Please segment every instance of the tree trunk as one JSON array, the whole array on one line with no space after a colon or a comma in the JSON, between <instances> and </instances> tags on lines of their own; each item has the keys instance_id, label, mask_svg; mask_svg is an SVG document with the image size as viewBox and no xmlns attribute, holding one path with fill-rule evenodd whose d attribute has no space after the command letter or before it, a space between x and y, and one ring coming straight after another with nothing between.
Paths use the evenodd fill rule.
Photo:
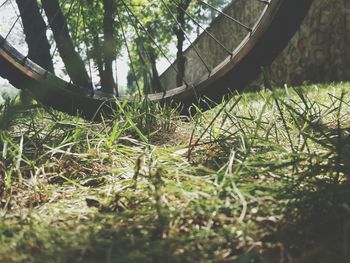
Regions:
<instances>
[{"instance_id":1,"label":"tree trunk","mask_svg":"<svg viewBox=\"0 0 350 263\"><path fill-rule=\"evenodd\" d=\"M94 41L93 48L93 54L95 62L97 66L98 71L100 78L100 83L102 87L105 86L104 81L103 74L104 76L104 68L102 54L102 50L100 41L97 33L96 33L93 40Z\"/></svg>"},{"instance_id":2,"label":"tree trunk","mask_svg":"<svg viewBox=\"0 0 350 263\"><path fill-rule=\"evenodd\" d=\"M156 67L156 61L154 52L152 50L148 52L149 56L150 64L151 64L152 76L151 85L152 83L152 91L155 92L160 92L164 91L164 90L160 81L159 75L158 71Z\"/></svg>"},{"instance_id":3,"label":"tree trunk","mask_svg":"<svg viewBox=\"0 0 350 263\"><path fill-rule=\"evenodd\" d=\"M141 66L142 73L143 79L143 93L146 94L150 94L151 92L151 85L149 79L149 75L148 73L146 59L145 61L144 56L142 53L139 49L139 45L140 44L136 44L137 51ZM136 43L138 43L139 40L137 40ZM131 61L130 63L132 63ZM137 83L137 80L136 81Z\"/></svg>"},{"instance_id":4,"label":"tree trunk","mask_svg":"<svg viewBox=\"0 0 350 263\"><path fill-rule=\"evenodd\" d=\"M94 25L88 25L89 29L89 30L93 36L92 54L94 62L97 66L98 74L100 78L99 86L101 87L104 86L104 82L103 84L104 78L103 79L104 71L104 66L102 54L102 49L101 42L99 38L99 27ZM92 2L95 0L88 0L88 3L90 10L95 10L98 8L99 2Z\"/></svg>"},{"instance_id":5,"label":"tree trunk","mask_svg":"<svg viewBox=\"0 0 350 263\"><path fill-rule=\"evenodd\" d=\"M177 8L177 21L179 25L178 26L176 31L177 41L177 71L176 82L177 86L181 86L182 85L184 81L185 71L185 58L183 50L183 46L185 39L185 33L182 29L186 28L185 27L185 10L187 10L191 2L191 0L184 0L179 3L179 5Z\"/></svg>"},{"instance_id":6,"label":"tree trunk","mask_svg":"<svg viewBox=\"0 0 350 263\"><path fill-rule=\"evenodd\" d=\"M116 6L115 5L114 0L103 0L104 10L103 28L104 36L103 52L104 68L103 81L101 81L102 85L102 91L110 93L115 93L118 95L116 88L115 81L113 75L113 62L116 56L116 48L114 36L114 15Z\"/></svg>"},{"instance_id":7,"label":"tree trunk","mask_svg":"<svg viewBox=\"0 0 350 263\"><path fill-rule=\"evenodd\" d=\"M151 85L149 80L149 76L148 72L144 70L143 73L143 90L144 94L151 94Z\"/></svg>"},{"instance_id":8,"label":"tree trunk","mask_svg":"<svg viewBox=\"0 0 350 263\"><path fill-rule=\"evenodd\" d=\"M58 0L42 0L42 5L44 9L54 36L57 46L57 48L64 63L68 74L70 77L73 83L83 88L92 89L92 84L87 72L83 61L79 55L74 49L74 45L72 40L70 36L66 20L60 8Z\"/></svg>"},{"instance_id":9,"label":"tree trunk","mask_svg":"<svg viewBox=\"0 0 350 263\"><path fill-rule=\"evenodd\" d=\"M46 36L46 25L42 17L36 0L29 0L25 1L21 0L16 0L17 4L20 14L26 39L28 46L29 51L27 57L45 69L53 73L54 73L54 68L52 60L50 53L50 45L48 40Z\"/></svg>"}]
</instances>

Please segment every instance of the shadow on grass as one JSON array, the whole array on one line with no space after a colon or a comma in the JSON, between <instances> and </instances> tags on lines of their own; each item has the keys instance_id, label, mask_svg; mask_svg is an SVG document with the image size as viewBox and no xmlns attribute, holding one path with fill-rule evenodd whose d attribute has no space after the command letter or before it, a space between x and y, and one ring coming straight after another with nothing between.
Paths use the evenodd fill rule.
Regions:
<instances>
[{"instance_id":1,"label":"shadow on grass","mask_svg":"<svg viewBox=\"0 0 350 263\"><path fill-rule=\"evenodd\" d=\"M283 262L318 262L331 263L335 262L343 263L350 262L350 208L349 155L350 141L349 129L341 129L340 126L333 129L326 126L319 125L312 127L314 133L319 135L319 139L313 138L314 142L318 143L328 150L322 156L310 157L307 164L301 165L298 167L302 172L295 171L296 178L292 184L289 181L286 185L292 185L281 191L280 197L283 199L287 198L288 202L285 213L285 217L278 231L270 236L266 237L265 242L282 242L284 251Z\"/></svg>"},{"instance_id":2,"label":"shadow on grass","mask_svg":"<svg viewBox=\"0 0 350 263\"><path fill-rule=\"evenodd\" d=\"M350 250L350 187L346 184L326 184L313 191L294 190L290 196L292 198L286 209L285 218L281 223L278 231L263 238L263 242L280 243L283 249L278 252L283 262L322 262L327 263L340 262L350 262L349 254Z\"/></svg>"}]
</instances>

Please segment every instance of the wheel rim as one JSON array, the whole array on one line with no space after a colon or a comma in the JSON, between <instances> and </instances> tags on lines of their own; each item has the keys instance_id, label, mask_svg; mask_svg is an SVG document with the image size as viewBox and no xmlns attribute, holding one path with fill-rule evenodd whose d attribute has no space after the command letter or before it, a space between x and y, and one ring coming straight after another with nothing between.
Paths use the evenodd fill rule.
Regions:
<instances>
[{"instance_id":1,"label":"wheel rim","mask_svg":"<svg viewBox=\"0 0 350 263\"><path fill-rule=\"evenodd\" d=\"M193 103L200 103L198 98L205 96L211 101L218 101L233 89L242 89L249 81L253 79L262 66L270 63L273 59L286 44L297 28L312 1L298 0L272 0L268 1L261 1L264 5L259 16L250 31L233 51L231 55L227 56L223 61L211 69L210 74L205 74L195 81L168 91L147 95L148 99L155 101L164 101L171 100L177 103L181 103L187 108ZM90 92L75 86L68 82L63 80L47 71L28 59L9 43L5 37L0 35L0 76L7 78L14 86L19 88L28 87L35 96L44 103L57 109L73 114L80 110L86 116L95 116L96 109L102 109L106 101L113 101L115 96L99 92ZM126 96L119 96L118 100L125 100ZM292 12L293 16L287 16L285 12ZM205 102L201 105L205 108L209 104ZM281 33L279 38L275 38L277 33ZM62 104L62 102L66 97L66 102Z\"/></svg>"}]
</instances>

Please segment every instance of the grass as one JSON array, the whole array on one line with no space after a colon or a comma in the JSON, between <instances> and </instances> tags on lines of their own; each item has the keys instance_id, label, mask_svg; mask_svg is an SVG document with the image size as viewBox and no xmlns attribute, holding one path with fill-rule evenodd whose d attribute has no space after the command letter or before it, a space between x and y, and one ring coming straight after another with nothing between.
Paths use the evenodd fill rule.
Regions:
<instances>
[{"instance_id":1,"label":"grass","mask_svg":"<svg viewBox=\"0 0 350 263\"><path fill-rule=\"evenodd\" d=\"M339 83L235 95L210 111L204 113L199 111L189 119L178 116L175 110L145 101L133 105L121 104L113 119L93 123L53 111L33 110L17 112L15 118L11 117L15 105L8 104L2 107L0 119L9 121L1 122L0 141L0 173L2 177L0 188L0 262L256 262L350 262L350 190L349 186L350 156L349 116L350 110L349 83Z\"/></svg>"}]
</instances>

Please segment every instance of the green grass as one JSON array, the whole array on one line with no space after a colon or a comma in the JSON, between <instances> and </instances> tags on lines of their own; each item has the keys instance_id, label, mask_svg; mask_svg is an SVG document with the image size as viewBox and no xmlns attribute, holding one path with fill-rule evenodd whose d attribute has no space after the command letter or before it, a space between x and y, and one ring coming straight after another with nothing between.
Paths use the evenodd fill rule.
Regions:
<instances>
[{"instance_id":1,"label":"green grass","mask_svg":"<svg viewBox=\"0 0 350 263\"><path fill-rule=\"evenodd\" d=\"M27 110L11 115L16 110L12 104L3 105L0 116L2 123L0 134L0 172L2 179L0 186L0 262L256 262L350 262L350 189L349 185L350 163L350 110L349 83L339 83L235 95L210 111L198 113L189 119L181 117L172 109L145 101L133 105L121 104L113 119L93 123L53 111Z\"/></svg>"}]
</instances>

